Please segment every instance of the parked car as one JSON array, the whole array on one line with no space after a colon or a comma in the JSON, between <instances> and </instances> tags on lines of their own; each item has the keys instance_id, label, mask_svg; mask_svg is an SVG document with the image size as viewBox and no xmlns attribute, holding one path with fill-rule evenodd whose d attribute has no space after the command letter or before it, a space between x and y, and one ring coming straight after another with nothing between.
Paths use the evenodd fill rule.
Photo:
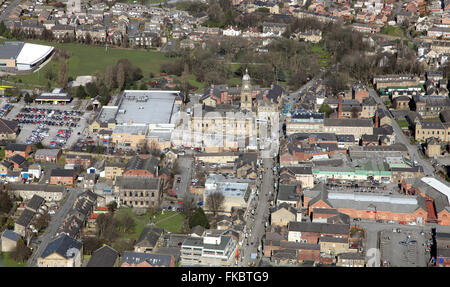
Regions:
<instances>
[{"instance_id":1,"label":"parked car","mask_svg":"<svg viewBox=\"0 0 450 287\"><path fill-rule=\"evenodd\" d=\"M399 224L404 225L408 224L404 221L400 221Z\"/></svg>"}]
</instances>

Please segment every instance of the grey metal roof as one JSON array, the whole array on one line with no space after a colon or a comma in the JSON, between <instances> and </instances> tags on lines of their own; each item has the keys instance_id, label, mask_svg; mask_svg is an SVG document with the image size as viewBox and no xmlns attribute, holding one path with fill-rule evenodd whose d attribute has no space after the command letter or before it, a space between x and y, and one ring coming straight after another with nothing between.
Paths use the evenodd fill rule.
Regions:
<instances>
[{"instance_id":1,"label":"grey metal roof","mask_svg":"<svg viewBox=\"0 0 450 287\"><path fill-rule=\"evenodd\" d=\"M24 45L24 42L5 42L1 45L0 46L0 59L16 59L22 49Z\"/></svg>"}]
</instances>

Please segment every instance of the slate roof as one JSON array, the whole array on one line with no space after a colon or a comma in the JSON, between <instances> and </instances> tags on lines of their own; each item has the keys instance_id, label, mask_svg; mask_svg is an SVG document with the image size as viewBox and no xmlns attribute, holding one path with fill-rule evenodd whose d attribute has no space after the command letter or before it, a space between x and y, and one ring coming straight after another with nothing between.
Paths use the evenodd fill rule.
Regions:
<instances>
[{"instance_id":1,"label":"slate roof","mask_svg":"<svg viewBox=\"0 0 450 287\"><path fill-rule=\"evenodd\" d=\"M18 154L13 155L10 159L10 161L19 165L19 166L25 162L26 160L25 158Z\"/></svg>"},{"instance_id":2,"label":"slate roof","mask_svg":"<svg viewBox=\"0 0 450 287\"><path fill-rule=\"evenodd\" d=\"M17 242L18 239L21 238L21 235L17 233L12 230L7 229L2 233L1 237L7 238L13 241Z\"/></svg>"},{"instance_id":3,"label":"slate roof","mask_svg":"<svg viewBox=\"0 0 450 287\"><path fill-rule=\"evenodd\" d=\"M33 196L30 200L25 206L31 210L37 210L45 203L45 199L37 195L33 195Z\"/></svg>"},{"instance_id":4,"label":"slate roof","mask_svg":"<svg viewBox=\"0 0 450 287\"><path fill-rule=\"evenodd\" d=\"M128 189L149 190L154 190L158 189L160 179L158 178L135 177L129 177L119 176L121 177L116 177L116 186L119 186L120 189Z\"/></svg>"},{"instance_id":5,"label":"slate roof","mask_svg":"<svg viewBox=\"0 0 450 287\"><path fill-rule=\"evenodd\" d=\"M297 185L281 185L280 183L279 187L277 199L278 202L278 200L287 201L295 201L300 200L300 195L296 193L296 191Z\"/></svg>"},{"instance_id":6,"label":"slate roof","mask_svg":"<svg viewBox=\"0 0 450 287\"><path fill-rule=\"evenodd\" d=\"M86 267L114 267L114 265L119 256L119 254L116 250L111 247L107 245L104 246L94 251Z\"/></svg>"},{"instance_id":7,"label":"slate roof","mask_svg":"<svg viewBox=\"0 0 450 287\"><path fill-rule=\"evenodd\" d=\"M72 258L76 256L77 255L73 252L76 248L79 252L82 247L82 243L70 237L65 234L62 234L53 240L49 243L48 244L45 249L41 256L41 258L45 258L50 255L54 253L56 253L67 259Z\"/></svg>"},{"instance_id":8,"label":"slate roof","mask_svg":"<svg viewBox=\"0 0 450 287\"><path fill-rule=\"evenodd\" d=\"M145 227L135 244L135 246L151 247L155 247L158 241L158 240L163 233L165 231L161 228L155 227L147 227L146 229Z\"/></svg>"},{"instance_id":9,"label":"slate roof","mask_svg":"<svg viewBox=\"0 0 450 287\"><path fill-rule=\"evenodd\" d=\"M18 123L15 121L9 121L4 119L0 119L0 134L9 134L16 133L16 132L18 128Z\"/></svg>"},{"instance_id":10,"label":"slate roof","mask_svg":"<svg viewBox=\"0 0 450 287\"><path fill-rule=\"evenodd\" d=\"M153 174L156 174L158 166L158 161L155 157L151 157L144 159L138 156L135 156L128 161L124 171L125 172L129 170L143 169L147 170Z\"/></svg>"},{"instance_id":11,"label":"slate roof","mask_svg":"<svg viewBox=\"0 0 450 287\"><path fill-rule=\"evenodd\" d=\"M158 254L144 253L140 253L128 251L124 251L123 259L121 264L122 266L125 262L131 265L134 264L139 264L143 262L147 262L153 266L170 266L172 256L168 255Z\"/></svg>"},{"instance_id":12,"label":"slate roof","mask_svg":"<svg viewBox=\"0 0 450 287\"><path fill-rule=\"evenodd\" d=\"M20 151L25 151L28 145L24 144L20 144L10 143L6 145L5 150Z\"/></svg>"},{"instance_id":13,"label":"slate roof","mask_svg":"<svg viewBox=\"0 0 450 287\"><path fill-rule=\"evenodd\" d=\"M53 177L73 177L75 175L75 171L72 169L62 169L58 168L56 169L52 169L51 172L50 176Z\"/></svg>"},{"instance_id":14,"label":"slate roof","mask_svg":"<svg viewBox=\"0 0 450 287\"><path fill-rule=\"evenodd\" d=\"M322 233L335 234L349 234L350 229L350 225L346 224L330 224L326 223L304 222L293 222L293 221L289 223L288 228L289 231L310 232Z\"/></svg>"},{"instance_id":15,"label":"slate roof","mask_svg":"<svg viewBox=\"0 0 450 287\"><path fill-rule=\"evenodd\" d=\"M22 213L21 215L15 223L25 227L28 227L31 222L33 219L35 215L35 212L31 211L32 210L25 209Z\"/></svg>"}]
</instances>

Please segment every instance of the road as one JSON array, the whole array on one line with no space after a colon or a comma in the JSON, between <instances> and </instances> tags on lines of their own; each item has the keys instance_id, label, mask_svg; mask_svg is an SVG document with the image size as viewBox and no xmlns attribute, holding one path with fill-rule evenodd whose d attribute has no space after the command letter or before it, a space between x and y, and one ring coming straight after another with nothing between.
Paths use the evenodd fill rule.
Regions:
<instances>
[{"instance_id":1,"label":"road","mask_svg":"<svg viewBox=\"0 0 450 287\"><path fill-rule=\"evenodd\" d=\"M29 259L26 265L28 267L37 267L37 260L41 255L47 246L50 241L54 238L58 229L62 224L68 212L71 210L77 196L82 193L82 189L69 188L68 193L61 204L62 204L52 219L45 231L43 235L38 238L42 241L41 242L38 247L33 253Z\"/></svg>"},{"instance_id":2,"label":"road","mask_svg":"<svg viewBox=\"0 0 450 287\"><path fill-rule=\"evenodd\" d=\"M384 103L378 95L375 90L369 88L369 93L375 100L380 107L384 110L386 114L391 116L392 122L392 126L395 133L395 142L404 144L407 148L410 155L412 161L417 161L419 165L423 167L425 176L435 176L435 171L430 162L421 156L417 146L411 144L409 139L404 134L395 119L387 108Z\"/></svg>"},{"instance_id":3,"label":"road","mask_svg":"<svg viewBox=\"0 0 450 287\"><path fill-rule=\"evenodd\" d=\"M179 184L177 184L177 190L176 190L178 199L179 198L184 198L189 191L189 187L191 182L193 169L194 169L194 162L193 157L186 155L184 156L180 156L177 161L178 163L179 169L181 172L181 180Z\"/></svg>"},{"instance_id":4,"label":"road","mask_svg":"<svg viewBox=\"0 0 450 287\"><path fill-rule=\"evenodd\" d=\"M1 13L0 17L0 21L4 21L7 20L8 17L11 12L20 2L20 0L15 0Z\"/></svg>"},{"instance_id":5,"label":"road","mask_svg":"<svg viewBox=\"0 0 450 287\"><path fill-rule=\"evenodd\" d=\"M250 216L247 220L247 230L250 230L247 240L245 240L241 249L240 250L240 255L242 259L238 262L238 266L248 266L256 261L251 259L251 253L258 253L257 249L265 232L265 223L267 220L269 213L269 198L274 192L274 176L272 168L274 167L275 163L274 159L267 158L263 160L264 170L262 174L262 182L259 189L260 190L259 194L256 198L258 201L254 217ZM249 218L253 217L253 219Z\"/></svg>"}]
</instances>

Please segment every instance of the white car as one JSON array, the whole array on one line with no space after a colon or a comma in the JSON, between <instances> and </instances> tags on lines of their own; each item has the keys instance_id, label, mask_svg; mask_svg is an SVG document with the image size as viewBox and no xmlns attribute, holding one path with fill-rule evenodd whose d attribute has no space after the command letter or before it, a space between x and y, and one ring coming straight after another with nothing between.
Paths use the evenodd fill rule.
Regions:
<instances>
[{"instance_id":1,"label":"white car","mask_svg":"<svg viewBox=\"0 0 450 287\"><path fill-rule=\"evenodd\" d=\"M417 225L416 222L409 222L408 225Z\"/></svg>"}]
</instances>

